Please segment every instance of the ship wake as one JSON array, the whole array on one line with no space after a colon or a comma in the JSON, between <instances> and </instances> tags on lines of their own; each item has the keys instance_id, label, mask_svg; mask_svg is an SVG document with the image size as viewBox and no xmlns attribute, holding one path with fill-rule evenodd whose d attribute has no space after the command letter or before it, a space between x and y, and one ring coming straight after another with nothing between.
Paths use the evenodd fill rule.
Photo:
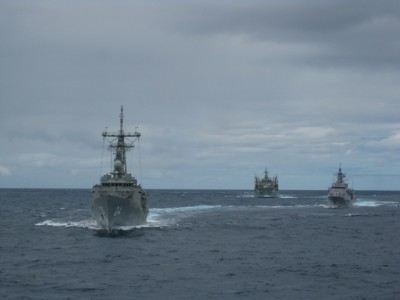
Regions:
<instances>
[{"instance_id":1,"label":"ship wake","mask_svg":"<svg viewBox=\"0 0 400 300\"><path fill-rule=\"evenodd\" d=\"M222 205L192 205L194 206L163 208L151 208L146 223L141 225L129 226L122 226L115 229L118 231L130 231L139 228L159 228L169 226L173 226L177 224L179 220L191 216L195 214L220 208ZM101 231L101 228L94 219L88 219L75 221L63 219L50 219L35 224L36 226L40 226L63 227L68 228L72 227L79 228L84 228L92 230Z\"/></svg>"},{"instance_id":2,"label":"ship wake","mask_svg":"<svg viewBox=\"0 0 400 300\"><path fill-rule=\"evenodd\" d=\"M63 227L71 227L82 228L95 229L95 230L100 228L95 220L90 219L86 220L76 221L68 221L60 219L56 219L54 220L45 220L34 225L38 226L42 226Z\"/></svg>"},{"instance_id":3,"label":"ship wake","mask_svg":"<svg viewBox=\"0 0 400 300\"><path fill-rule=\"evenodd\" d=\"M370 207L389 206L394 206L399 207L400 202L390 201L384 201L371 199L363 198L358 198L354 204L354 206L363 207Z\"/></svg>"}]
</instances>

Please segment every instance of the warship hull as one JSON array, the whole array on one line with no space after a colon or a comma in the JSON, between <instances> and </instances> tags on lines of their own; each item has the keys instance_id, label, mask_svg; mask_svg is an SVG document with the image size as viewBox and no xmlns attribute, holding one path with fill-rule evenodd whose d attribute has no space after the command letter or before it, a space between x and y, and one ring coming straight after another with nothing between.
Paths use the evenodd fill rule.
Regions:
<instances>
[{"instance_id":1,"label":"warship hull","mask_svg":"<svg viewBox=\"0 0 400 300\"><path fill-rule=\"evenodd\" d=\"M142 205L141 201L137 201L136 197L133 196L128 198L115 195L99 195L98 197L94 196L92 202L92 212L93 216L102 229L109 231L117 229L124 226L137 226L146 223L148 212L147 208Z\"/></svg>"},{"instance_id":2,"label":"warship hull","mask_svg":"<svg viewBox=\"0 0 400 300\"><path fill-rule=\"evenodd\" d=\"M330 196L328 197L329 201L329 206L332 208L345 208L350 207L353 205L353 201L349 199L346 199L342 197L336 196Z\"/></svg>"},{"instance_id":3,"label":"warship hull","mask_svg":"<svg viewBox=\"0 0 400 300\"><path fill-rule=\"evenodd\" d=\"M336 189L332 188L329 192L328 197L329 203L329 207L334 208L344 208L351 207L355 201L355 198L353 194L350 190L346 189Z\"/></svg>"}]
</instances>

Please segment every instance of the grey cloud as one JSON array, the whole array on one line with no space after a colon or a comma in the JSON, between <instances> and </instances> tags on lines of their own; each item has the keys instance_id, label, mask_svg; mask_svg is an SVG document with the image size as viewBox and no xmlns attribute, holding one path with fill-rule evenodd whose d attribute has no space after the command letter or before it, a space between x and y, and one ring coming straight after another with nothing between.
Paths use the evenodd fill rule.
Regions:
<instances>
[{"instance_id":1,"label":"grey cloud","mask_svg":"<svg viewBox=\"0 0 400 300\"><path fill-rule=\"evenodd\" d=\"M399 9L396 1L201 1L120 1L113 3L106 1L7 1L0 2L0 140L2 147L0 162L3 186L11 186L34 179L39 167L41 176L32 185L44 183L68 186L89 187L97 178L102 142L101 132L107 125L111 131L118 128L119 106L124 104L126 130L132 130L137 124L142 134L141 152L147 187L174 187L251 188L254 173L261 173L266 165L282 177L282 184L288 188L323 188L340 161L359 174L398 174L397 148L399 127L398 116L399 107L398 62ZM299 181L309 185L299 187Z\"/></svg>"},{"instance_id":2,"label":"grey cloud","mask_svg":"<svg viewBox=\"0 0 400 300\"><path fill-rule=\"evenodd\" d=\"M285 1L257 2L253 5L243 3L229 6L230 7L208 4L181 10L176 22L176 29L187 34L240 36L247 37L250 43L267 41L287 44L288 48L292 44L306 44L315 50L311 53L303 57L297 62L316 66L335 67L381 68L398 69L400 47L396 37L400 35L400 7L396 1Z\"/></svg>"}]
</instances>

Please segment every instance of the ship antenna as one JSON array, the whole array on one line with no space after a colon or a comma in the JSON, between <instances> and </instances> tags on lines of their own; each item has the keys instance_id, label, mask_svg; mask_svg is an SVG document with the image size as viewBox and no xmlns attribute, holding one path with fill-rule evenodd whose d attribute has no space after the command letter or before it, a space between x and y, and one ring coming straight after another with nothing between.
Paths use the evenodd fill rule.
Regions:
<instances>
[{"instance_id":1,"label":"ship antenna","mask_svg":"<svg viewBox=\"0 0 400 300\"><path fill-rule=\"evenodd\" d=\"M123 121L124 117L123 110L123 105L121 105L120 122L120 130L118 139L118 143L121 148L120 151L121 151L121 155L120 159L122 159L123 169L124 173L128 172L127 171L126 160L125 150L126 152L125 145L126 147L124 139L125 137L123 130Z\"/></svg>"},{"instance_id":2,"label":"ship antenna","mask_svg":"<svg viewBox=\"0 0 400 300\"><path fill-rule=\"evenodd\" d=\"M103 168L103 160L105 145L105 138L103 135L103 142L102 149L101 158L101 162L100 169L99 178L101 178L101 176ZM105 127L104 133L105 132L106 132L108 127Z\"/></svg>"},{"instance_id":3,"label":"ship antenna","mask_svg":"<svg viewBox=\"0 0 400 300\"><path fill-rule=\"evenodd\" d=\"M120 120L120 133L122 136L123 132L123 120L124 116L123 111L123 105L121 105L121 109Z\"/></svg>"},{"instance_id":4,"label":"ship antenna","mask_svg":"<svg viewBox=\"0 0 400 300\"><path fill-rule=\"evenodd\" d=\"M142 169L141 151L140 141L140 137L137 138L138 142L138 146L139 162L140 184L143 184ZM138 127L136 127L135 132L137 128Z\"/></svg>"}]
</instances>

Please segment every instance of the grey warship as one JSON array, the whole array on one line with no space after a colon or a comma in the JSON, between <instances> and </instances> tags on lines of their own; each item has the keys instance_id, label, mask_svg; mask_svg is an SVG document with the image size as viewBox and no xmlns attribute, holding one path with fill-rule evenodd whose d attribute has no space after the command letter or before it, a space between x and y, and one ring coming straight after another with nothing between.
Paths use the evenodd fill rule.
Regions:
<instances>
[{"instance_id":1,"label":"grey warship","mask_svg":"<svg viewBox=\"0 0 400 300\"><path fill-rule=\"evenodd\" d=\"M345 181L346 176L342 171L341 166L336 176L336 180L331 186L328 190L329 207L334 208L344 208L352 206L356 199L354 192L348 185Z\"/></svg>"},{"instance_id":2,"label":"grey warship","mask_svg":"<svg viewBox=\"0 0 400 300\"><path fill-rule=\"evenodd\" d=\"M127 172L126 155L126 151L134 147L134 143L138 140L141 135L139 132L124 132L123 127L123 121L124 117L123 108L121 105L120 122L120 130L117 132L109 132L105 131L102 133L103 139L109 141L109 147L113 154L115 154L113 171L101 177L100 184L94 185L92 190L93 194L91 207L93 216L101 228L109 232L122 226L132 226L145 224L149 210L147 204L147 194L137 182L137 181L131 174Z\"/></svg>"},{"instance_id":3,"label":"grey warship","mask_svg":"<svg viewBox=\"0 0 400 300\"><path fill-rule=\"evenodd\" d=\"M256 197L267 197L274 198L279 196L278 192L279 190L278 177L276 176L270 177L269 178L267 169L265 169L264 176L264 178L262 178L255 176L255 185L254 192Z\"/></svg>"}]
</instances>

